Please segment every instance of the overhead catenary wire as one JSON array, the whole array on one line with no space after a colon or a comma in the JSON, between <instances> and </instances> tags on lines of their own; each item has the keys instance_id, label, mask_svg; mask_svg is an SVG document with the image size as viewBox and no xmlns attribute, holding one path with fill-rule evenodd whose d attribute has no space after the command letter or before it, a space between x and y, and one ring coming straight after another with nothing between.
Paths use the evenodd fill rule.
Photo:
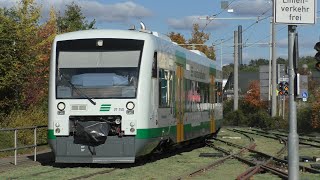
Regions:
<instances>
[{"instance_id":1,"label":"overhead catenary wire","mask_svg":"<svg viewBox=\"0 0 320 180\"><path fill-rule=\"evenodd\" d=\"M222 10L216 14L210 16L212 17L216 17L223 13L225 10L226 12L227 7L228 9L232 3L236 1L237 0L232 0L225 9ZM212 18L211 20L209 19L210 20L206 23L201 32L203 33L204 31L207 27L213 20Z\"/></svg>"}]
</instances>

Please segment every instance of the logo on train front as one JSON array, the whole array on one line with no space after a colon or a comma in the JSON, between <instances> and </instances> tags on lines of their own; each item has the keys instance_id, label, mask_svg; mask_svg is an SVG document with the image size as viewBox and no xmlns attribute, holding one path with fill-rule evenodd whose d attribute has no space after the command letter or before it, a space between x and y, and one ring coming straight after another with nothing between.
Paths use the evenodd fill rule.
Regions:
<instances>
[{"instance_id":1,"label":"logo on train front","mask_svg":"<svg viewBox=\"0 0 320 180\"><path fill-rule=\"evenodd\" d=\"M100 112L101 111L107 112L105 111L110 111L111 107L111 104L102 104L100 108Z\"/></svg>"}]
</instances>

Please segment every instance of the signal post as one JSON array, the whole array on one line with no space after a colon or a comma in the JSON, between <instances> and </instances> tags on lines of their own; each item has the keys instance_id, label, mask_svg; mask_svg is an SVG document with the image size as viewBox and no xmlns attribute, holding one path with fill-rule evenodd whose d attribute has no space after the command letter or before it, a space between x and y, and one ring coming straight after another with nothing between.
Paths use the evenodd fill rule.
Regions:
<instances>
[{"instance_id":1,"label":"signal post","mask_svg":"<svg viewBox=\"0 0 320 180\"><path fill-rule=\"evenodd\" d=\"M299 179L299 141L297 131L297 118L295 96L295 84L294 82L296 74L296 69L294 61L294 46L295 42L296 32L297 25L308 24L316 24L316 6L316 0L300 1L290 1L282 0L284 1L275 0L273 1L274 7L274 13L275 23L288 24L288 50L289 72L289 124L288 147L288 152L289 168L288 166L289 174L289 179L294 180Z\"/></svg>"}]
</instances>

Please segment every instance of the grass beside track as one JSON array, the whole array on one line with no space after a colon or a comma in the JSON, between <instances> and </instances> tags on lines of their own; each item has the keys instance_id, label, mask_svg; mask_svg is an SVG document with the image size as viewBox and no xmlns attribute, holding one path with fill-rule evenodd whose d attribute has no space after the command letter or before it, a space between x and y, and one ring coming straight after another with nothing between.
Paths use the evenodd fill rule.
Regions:
<instances>
[{"instance_id":1,"label":"grass beside track","mask_svg":"<svg viewBox=\"0 0 320 180\"><path fill-rule=\"evenodd\" d=\"M187 175L197 169L220 159L216 157L199 157L199 153L213 153L217 151L209 147L203 147L171 156L171 157L149 162L142 165L65 165L61 166L54 164L35 165L31 166L26 165L5 171L2 172L0 166L0 179L48 179L52 180L59 179L70 179L95 173L103 172L116 166L116 170L108 173L93 175L85 179L103 180L102 179L131 180L150 179L177 179L178 177ZM221 165L204 173L194 177L185 179L213 179L222 180L234 179L241 173L247 170L249 166L235 159L228 159ZM272 155L283 147L283 144L280 144L279 141L253 135L249 135L254 138L257 145L256 149L258 150ZM249 139L238 133L222 129L217 138L221 138L225 137L224 140L246 146L250 143ZM270 173L256 174L252 179L262 179L275 180L280 178ZM300 179L320 179L320 175L305 173L301 173ZM229 147L223 143L214 140L214 144L219 147L226 148L232 152L237 152L237 148ZM244 154L244 156L249 158L251 157ZM241 139L233 138L235 137L241 137ZM314 152L320 154L319 150ZM309 147L304 150L308 151Z\"/></svg>"}]
</instances>

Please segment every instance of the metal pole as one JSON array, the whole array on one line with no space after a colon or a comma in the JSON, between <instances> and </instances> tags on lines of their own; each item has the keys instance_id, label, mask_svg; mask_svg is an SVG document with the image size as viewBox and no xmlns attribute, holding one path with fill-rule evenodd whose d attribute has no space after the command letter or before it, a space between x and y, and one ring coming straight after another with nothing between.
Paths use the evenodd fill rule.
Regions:
<instances>
[{"instance_id":1,"label":"metal pole","mask_svg":"<svg viewBox=\"0 0 320 180\"><path fill-rule=\"evenodd\" d=\"M238 27L238 54L239 54L238 56L239 60L239 64L241 65L243 64L242 59L242 45L243 47L242 42L242 27L240 24Z\"/></svg>"},{"instance_id":2,"label":"metal pole","mask_svg":"<svg viewBox=\"0 0 320 180\"><path fill-rule=\"evenodd\" d=\"M277 105L276 88L277 85L276 80L276 73L277 75L276 68L277 62L276 57L275 38L275 25L274 21L275 19L273 17L272 24L272 113L272 117L275 117L276 115L277 109Z\"/></svg>"},{"instance_id":3,"label":"metal pole","mask_svg":"<svg viewBox=\"0 0 320 180\"><path fill-rule=\"evenodd\" d=\"M17 165L17 131L15 128L14 133L14 149L15 147L14 152L14 164Z\"/></svg>"},{"instance_id":4,"label":"metal pole","mask_svg":"<svg viewBox=\"0 0 320 180\"><path fill-rule=\"evenodd\" d=\"M283 110L282 111L282 116L284 120L285 117L285 99L286 99L284 95L282 105Z\"/></svg>"},{"instance_id":5,"label":"metal pole","mask_svg":"<svg viewBox=\"0 0 320 180\"><path fill-rule=\"evenodd\" d=\"M223 39L221 39L220 46L220 59L221 71L222 69L222 47Z\"/></svg>"},{"instance_id":6,"label":"metal pole","mask_svg":"<svg viewBox=\"0 0 320 180\"><path fill-rule=\"evenodd\" d=\"M289 173L289 179L292 180L298 180L299 178L299 162L298 147L299 143L297 131L297 120L296 107L296 103L294 99L294 81L295 75L293 63L293 53L295 37L296 30L296 26L294 25L288 25L288 49L289 71L289 121L288 119L289 125L289 132L288 139L289 145L288 145Z\"/></svg>"},{"instance_id":7,"label":"metal pole","mask_svg":"<svg viewBox=\"0 0 320 180\"><path fill-rule=\"evenodd\" d=\"M269 74L269 78L268 81L269 79L268 97L269 107L270 109L271 93L271 70L272 54L272 29L273 19L271 16L270 21L270 49L269 53L270 51L269 67L268 76Z\"/></svg>"},{"instance_id":8,"label":"metal pole","mask_svg":"<svg viewBox=\"0 0 320 180\"><path fill-rule=\"evenodd\" d=\"M234 31L234 111L238 110L238 32L236 31Z\"/></svg>"},{"instance_id":9,"label":"metal pole","mask_svg":"<svg viewBox=\"0 0 320 180\"><path fill-rule=\"evenodd\" d=\"M36 161L37 155L37 129L35 126L34 131L34 161Z\"/></svg>"}]
</instances>

